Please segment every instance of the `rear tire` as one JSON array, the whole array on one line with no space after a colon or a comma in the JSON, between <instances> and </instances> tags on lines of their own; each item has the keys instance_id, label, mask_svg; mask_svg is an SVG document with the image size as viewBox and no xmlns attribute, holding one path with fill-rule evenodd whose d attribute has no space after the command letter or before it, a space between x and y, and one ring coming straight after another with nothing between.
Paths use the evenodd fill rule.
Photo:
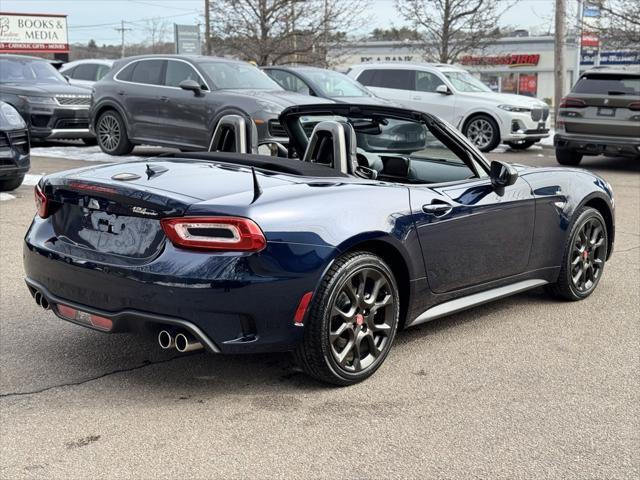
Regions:
<instances>
[{"instance_id":1,"label":"rear tire","mask_svg":"<svg viewBox=\"0 0 640 480\"><path fill-rule=\"evenodd\" d=\"M295 352L296 361L307 374L321 381L340 386L352 385L368 378L381 366L389 352L397 330L399 321L400 303L397 285L393 273L382 259L368 252L353 252L337 259L326 274L312 302L305 321L303 341Z\"/></svg>"},{"instance_id":2,"label":"rear tire","mask_svg":"<svg viewBox=\"0 0 640 480\"><path fill-rule=\"evenodd\" d=\"M464 128L464 134L481 152L489 152L496 148L500 143L501 137L499 127L493 118L487 115L482 114L474 116L468 120Z\"/></svg>"},{"instance_id":3,"label":"rear tire","mask_svg":"<svg viewBox=\"0 0 640 480\"><path fill-rule=\"evenodd\" d=\"M556 283L547 286L547 291L556 297L571 301L581 300L589 296L596 288L602 276L607 256L608 240L608 234L605 221L601 214L595 209L590 207L583 207L577 213L565 246L561 269Z\"/></svg>"},{"instance_id":4,"label":"rear tire","mask_svg":"<svg viewBox=\"0 0 640 480\"><path fill-rule=\"evenodd\" d=\"M11 191L17 189L22 183L24 179L25 175L24 174L19 176L6 179L0 180L0 191Z\"/></svg>"},{"instance_id":5,"label":"rear tire","mask_svg":"<svg viewBox=\"0 0 640 480\"><path fill-rule=\"evenodd\" d=\"M125 124L119 113L113 110L109 110L100 115L96 124L96 133L97 141L102 151L107 154L117 156L129 154L134 149L134 144L129 141Z\"/></svg>"},{"instance_id":6,"label":"rear tire","mask_svg":"<svg viewBox=\"0 0 640 480\"><path fill-rule=\"evenodd\" d=\"M525 150L532 146L532 145L537 142L533 141L524 141L519 143L517 142L506 142L506 143L511 149L516 150Z\"/></svg>"},{"instance_id":7,"label":"rear tire","mask_svg":"<svg viewBox=\"0 0 640 480\"><path fill-rule=\"evenodd\" d=\"M555 152L557 161L560 164L570 166L575 166L579 165L582 159L583 155L575 151L566 149L556 148Z\"/></svg>"}]
</instances>

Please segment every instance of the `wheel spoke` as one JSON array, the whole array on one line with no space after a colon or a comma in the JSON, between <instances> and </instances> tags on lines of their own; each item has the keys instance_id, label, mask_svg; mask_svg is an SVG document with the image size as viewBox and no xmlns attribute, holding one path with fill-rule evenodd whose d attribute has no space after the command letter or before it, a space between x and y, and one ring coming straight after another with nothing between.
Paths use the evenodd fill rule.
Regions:
<instances>
[{"instance_id":1,"label":"wheel spoke","mask_svg":"<svg viewBox=\"0 0 640 480\"><path fill-rule=\"evenodd\" d=\"M346 323L342 323L335 331L330 332L330 340L332 344L339 338L343 335L342 334L350 328L350 324Z\"/></svg>"}]
</instances>

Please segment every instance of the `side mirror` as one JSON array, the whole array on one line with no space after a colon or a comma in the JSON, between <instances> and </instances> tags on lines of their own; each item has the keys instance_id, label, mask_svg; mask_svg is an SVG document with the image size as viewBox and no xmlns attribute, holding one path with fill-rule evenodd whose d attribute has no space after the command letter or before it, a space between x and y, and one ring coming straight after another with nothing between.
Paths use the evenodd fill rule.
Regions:
<instances>
[{"instance_id":1,"label":"side mirror","mask_svg":"<svg viewBox=\"0 0 640 480\"><path fill-rule=\"evenodd\" d=\"M193 92L195 96L201 96L202 94L202 89L200 85L196 81L191 79L187 79L179 83L179 87L184 90L191 91Z\"/></svg>"},{"instance_id":2,"label":"side mirror","mask_svg":"<svg viewBox=\"0 0 640 480\"><path fill-rule=\"evenodd\" d=\"M438 93L445 95L451 95L452 93L449 88L445 85L443 84L441 84L437 86L435 91Z\"/></svg>"},{"instance_id":3,"label":"side mirror","mask_svg":"<svg viewBox=\"0 0 640 480\"><path fill-rule=\"evenodd\" d=\"M499 161L492 161L490 168L490 176L492 185L496 188L503 188L514 184L518 178L518 174L515 168L505 162Z\"/></svg>"}]
</instances>

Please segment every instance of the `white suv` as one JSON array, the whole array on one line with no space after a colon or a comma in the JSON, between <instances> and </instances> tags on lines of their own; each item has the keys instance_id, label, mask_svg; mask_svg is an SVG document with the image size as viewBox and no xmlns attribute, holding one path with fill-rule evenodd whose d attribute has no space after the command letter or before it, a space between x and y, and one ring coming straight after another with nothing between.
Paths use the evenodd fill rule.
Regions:
<instances>
[{"instance_id":1,"label":"white suv","mask_svg":"<svg viewBox=\"0 0 640 480\"><path fill-rule=\"evenodd\" d=\"M491 151L503 142L515 149L526 149L541 139L549 136L548 118L550 110L545 103L535 98L520 95L496 93L465 70L446 64L424 64L394 63L390 64L364 64L351 67L348 74L379 96L391 100L404 107L433 114L457 127L483 152Z\"/></svg>"}]
</instances>

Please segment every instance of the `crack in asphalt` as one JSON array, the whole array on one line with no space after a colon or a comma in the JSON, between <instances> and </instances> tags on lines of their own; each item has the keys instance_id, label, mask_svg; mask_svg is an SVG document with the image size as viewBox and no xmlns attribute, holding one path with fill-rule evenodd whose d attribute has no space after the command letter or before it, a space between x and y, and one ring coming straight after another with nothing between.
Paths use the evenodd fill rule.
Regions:
<instances>
[{"instance_id":1,"label":"crack in asphalt","mask_svg":"<svg viewBox=\"0 0 640 480\"><path fill-rule=\"evenodd\" d=\"M141 369L146 367L170 362L174 360L186 358L202 352L195 352L185 355L177 356L164 360L153 362L146 359L141 365L137 365L132 367L119 369L104 373L87 379L59 384L54 385L31 391L21 392L10 392L0 394L0 399L13 397L33 395L43 393L54 389L72 386L77 386L107 377L113 375L121 373L125 373Z\"/></svg>"},{"instance_id":2,"label":"crack in asphalt","mask_svg":"<svg viewBox=\"0 0 640 480\"><path fill-rule=\"evenodd\" d=\"M639 245L625 249L619 250L614 250L614 253L622 253L634 250L640 248L640 245Z\"/></svg>"}]
</instances>

